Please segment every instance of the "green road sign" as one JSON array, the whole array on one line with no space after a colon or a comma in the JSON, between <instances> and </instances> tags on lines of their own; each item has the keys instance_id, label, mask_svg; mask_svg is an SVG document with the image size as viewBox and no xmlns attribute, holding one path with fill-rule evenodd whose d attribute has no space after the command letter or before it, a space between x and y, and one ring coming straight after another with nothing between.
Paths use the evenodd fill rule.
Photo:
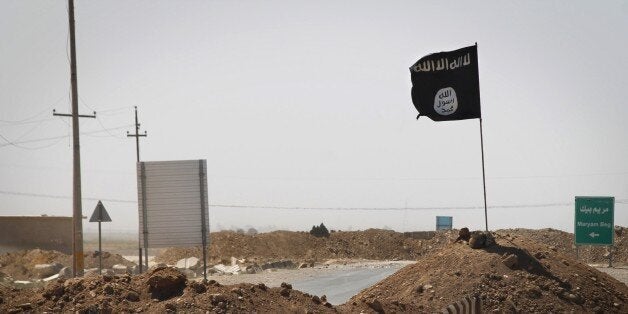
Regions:
<instances>
[{"instance_id":1,"label":"green road sign","mask_svg":"<svg viewBox=\"0 0 628 314\"><path fill-rule=\"evenodd\" d=\"M612 245L614 242L614 197L575 197L575 245Z\"/></svg>"}]
</instances>

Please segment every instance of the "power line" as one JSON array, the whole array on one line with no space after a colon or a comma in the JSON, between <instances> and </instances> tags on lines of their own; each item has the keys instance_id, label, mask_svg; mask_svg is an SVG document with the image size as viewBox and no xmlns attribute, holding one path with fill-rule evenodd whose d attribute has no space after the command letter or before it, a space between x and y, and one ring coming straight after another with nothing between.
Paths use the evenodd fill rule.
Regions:
<instances>
[{"instance_id":1,"label":"power line","mask_svg":"<svg viewBox=\"0 0 628 314\"><path fill-rule=\"evenodd\" d=\"M287 181L450 181L473 180L480 180L482 177L413 177L356 177L352 178L348 177L267 177L225 176L211 176L210 179L252 180L264 180ZM523 176L499 176L487 177L487 179L494 180L529 179L563 178L574 177L605 176L617 176L628 175L628 172L624 171L620 171L616 172L592 173L553 175Z\"/></svg>"},{"instance_id":2,"label":"power line","mask_svg":"<svg viewBox=\"0 0 628 314\"><path fill-rule=\"evenodd\" d=\"M18 124L23 123L36 118L40 116L44 113L48 111L50 107L49 107L30 117L24 119L18 120L0 120L0 122L10 124Z\"/></svg>"},{"instance_id":3,"label":"power line","mask_svg":"<svg viewBox=\"0 0 628 314\"><path fill-rule=\"evenodd\" d=\"M28 150L37 150L47 148L55 145L59 143L64 138L59 138L58 140L50 144L42 145L44 146L32 147L28 147L20 145L17 143L8 142L7 144L0 145L0 148L6 146L10 145L15 147L18 148ZM6 139L4 136L0 135L0 137L6 140Z\"/></svg>"},{"instance_id":4,"label":"power line","mask_svg":"<svg viewBox=\"0 0 628 314\"><path fill-rule=\"evenodd\" d=\"M41 198L65 199L72 199L72 196L54 195L50 194L30 193L24 192L8 191L4 191L0 190L0 194L20 196L36 197ZM100 200L115 203L137 203L137 201L126 200L116 199L101 198L89 197L84 197L81 199L88 200L93 200L95 201Z\"/></svg>"},{"instance_id":5,"label":"power line","mask_svg":"<svg viewBox=\"0 0 628 314\"><path fill-rule=\"evenodd\" d=\"M108 131L106 127L104 125L101 119L97 116L95 116L95 118L102 129L106 131L107 134L111 137L119 139L124 139L124 137L122 136L117 136ZM91 110L95 113L97 112L93 107L89 106L81 96L79 96L79 99L83 105L87 108ZM102 112L107 112L114 111L117 109L109 109L111 110L98 111L98 112L100 116Z\"/></svg>"},{"instance_id":6,"label":"power line","mask_svg":"<svg viewBox=\"0 0 628 314\"><path fill-rule=\"evenodd\" d=\"M0 147L11 146L28 149L28 148L18 145L19 144L38 142L59 139L63 139L69 137L70 135L55 136L51 137L35 139L20 141L12 141L5 137L0 134L0 138L1 138L7 143L3 144L0 144ZM115 130L127 128L133 124L128 124L112 128L105 129L86 132L81 132L80 135L87 135L100 133Z\"/></svg>"},{"instance_id":7,"label":"power line","mask_svg":"<svg viewBox=\"0 0 628 314\"><path fill-rule=\"evenodd\" d=\"M8 123L7 121L7 124L2 126L2 128L12 127L16 126L20 126L37 123L41 123L46 121L50 121L54 119L49 117L50 118L46 118L34 120L25 120L22 122L14 122Z\"/></svg>"},{"instance_id":8,"label":"power line","mask_svg":"<svg viewBox=\"0 0 628 314\"><path fill-rule=\"evenodd\" d=\"M58 98L50 105L41 111L34 115L24 119L16 120L8 120L0 119L0 123L3 123L12 125L16 125L32 123L43 121L51 119L52 118L33 121L28 121L36 118L49 111L50 107L51 108L64 98L66 97L66 95L62 95L62 96Z\"/></svg>"},{"instance_id":9,"label":"power line","mask_svg":"<svg viewBox=\"0 0 628 314\"><path fill-rule=\"evenodd\" d=\"M354 211L403 211L408 210L415 211L438 210L464 210L483 209L485 206L442 206L406 207L313 207L305 206L307 207L293 206L270 206L242 205L220 204L210 204L209 207L236 208L267 209L290 210L331 210ZM488 206L488 208L495 209L520 208L552 207L557 206L572 206L572 203L549 203L545 204L533 204L511 205L496 205Z\"/></svg>"},{"instance_id":10,"label":"power line","mask_svg":"<svg viewBox=\"0 0 628 314\"><path fill-rule=\"evenodd\" d=\"M330 210L353 211L396 211L411 210L415 211L434 210L464 210L483 209L483 206L432 206L410 207L327 207L305 206L278 206L258 205L236 204L224 204L210 203L208 207L221 208L237 208L260 209L295 210ZM488 208L495 209L530 208L573 206L574 202L557 202L553 203L496 205L487 206ZM72 197L68 196L45 194L10 191L6 191L0 190L0 194L33 197L63 199L71 199ZM129 200L110 198L105 198L85 197L84 200L100 200L115 203L137 203L137 200ZM628 204L628 198L623 199L616 199L614 203L624 204Z\"/></svg>"}]
</instances>

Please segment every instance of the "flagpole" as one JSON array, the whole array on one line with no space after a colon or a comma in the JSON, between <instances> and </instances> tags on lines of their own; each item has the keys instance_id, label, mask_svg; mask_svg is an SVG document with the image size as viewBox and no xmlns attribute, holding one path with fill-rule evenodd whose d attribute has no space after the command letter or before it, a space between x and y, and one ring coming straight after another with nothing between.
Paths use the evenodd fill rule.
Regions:
<instances>
[{"instance_id":1,"label":"flagpole","mask_svg":"<svg viewBox=\"0 0 628 314\"><path fill-rule=\"evenodd\" d=\"M481 147L482 167L483 189L484 202L485 224L485 229L487 233L488 231L487 207L486 195L486 191L485 168L484 158L483 139L483 135L482 118L481 113L479 119L480 131ZM478 79L478 98L480 93L479 84L479 76ZM477 42L475 42L476 50L477 52ZM478 77L479 75L479 70L478 71ZM478 63L478 67L479 69L479 64Z\"/></svg>"},{"instance_id":2,"label":"flagpole","mask_svg":"<svg viewBox=\"0 0 628 314\"><path fill-rule=\"evenodd\" d=\"M484 154L483 143L482 121L482 120L481 116L479 119L480 123L480 128L481 146L482 166L483 189L484 197L484 203L485 223L485 227L487 232L488 232L487 211L486 191L485 176Z\"/></svg>"}]
</instances>

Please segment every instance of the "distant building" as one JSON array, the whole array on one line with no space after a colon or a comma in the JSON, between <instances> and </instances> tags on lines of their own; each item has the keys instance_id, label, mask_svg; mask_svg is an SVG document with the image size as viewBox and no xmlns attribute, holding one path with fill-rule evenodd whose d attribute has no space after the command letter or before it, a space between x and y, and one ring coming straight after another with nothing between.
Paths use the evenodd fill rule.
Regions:
<instances>
[{"instance_id":1,"label":"distant building","mask_svg":"<svg viewBox=\"0 0 628 314\"><path fill-rule=\"evenodd\" d=\"M37 248L47 250L55 250L68 254L72 254L72 217L38 216L0 216L0 253L3 253L27 249L33 249Z\"/></svg>"}]
</instances>

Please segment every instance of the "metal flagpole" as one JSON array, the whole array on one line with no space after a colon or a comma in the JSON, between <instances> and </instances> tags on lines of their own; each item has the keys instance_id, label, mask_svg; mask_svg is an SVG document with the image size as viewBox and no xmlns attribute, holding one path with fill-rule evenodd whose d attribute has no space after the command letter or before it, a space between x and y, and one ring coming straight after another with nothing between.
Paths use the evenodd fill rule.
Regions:
<instances>
[{"instance_id":1,"label":"metal flagpole","mask_svg":"<svg viewBox=\"0 0 628 314\"><path fill-rule=\"evenodd\" d=\"M488 233L487 211L486 191L485 176L484 154L483 143L482 120L481 116L479 119L480 123L480 127L481 145L482 166L483 189L484 197L484 204L485 224L485 228Z\"/></svg>"},{"instance_id":2,"label":"metal flagpole","mask_svg":"<svg viewBox=\"0 0 628 314\"><path fill-rule=\"evenodd\" d=\"M483 134L482 119L481 114L479 119L480 129L481 149L482 163L482 167L483 189L484 203L485 225L485 229L487 233L488 231L487 207L486 194L486 190L485 169L484 157L483 140ZM478 96L480 92L479 83L479 76L478 78ZM475 43L476 49L477 52L477 42ZM478 70L479 68L479 63L478 65ZM479 74L479 69L478 71L478 76Z\"/></svg>"}]
</instances>

